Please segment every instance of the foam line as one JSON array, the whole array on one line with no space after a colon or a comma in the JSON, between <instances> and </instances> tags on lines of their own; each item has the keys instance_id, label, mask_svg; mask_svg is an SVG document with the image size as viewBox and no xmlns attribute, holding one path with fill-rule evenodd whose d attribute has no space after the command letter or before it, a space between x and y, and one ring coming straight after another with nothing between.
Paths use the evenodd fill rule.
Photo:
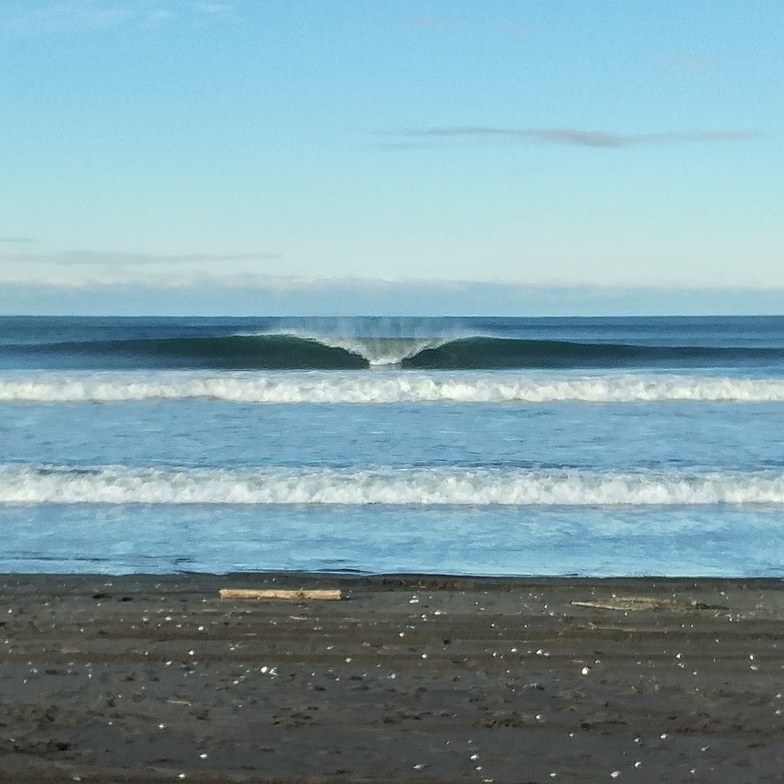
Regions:
<instances>
[{"instance_id":1,"label":"foam line","mask_svg":"<svg viewBox=\"0 0 784 784\"><path fill-rule=\"evenodd\" d=\"M208 504L281 505L544 506L605 506L784 505L784 475L773 473L610 473L506 469L374 469L350 471L301 469L222 470L218 469L37 466L0 465L0 504Z\"/></svg>"},{"instance_id":2,"label":"foam line","mask_svg":"<svg viewBox=\"0 0 784 784\"><path fill-rule=\"evenodd\" d=\"M569 402L600 403L651 403L673 401L755 403L784 401L784 380L723 377L713 378L688 375L609 374L588 376L461 373L382 372L326 373L273 373L241 372L217 374L172 371L159 373L112 372L80 375L37 374L0 378L0 402L43 403L112 403L152 400L190 400L199 399L252 404L372 404L418 403L546 403Z\"/></svg>"}]
</instances>

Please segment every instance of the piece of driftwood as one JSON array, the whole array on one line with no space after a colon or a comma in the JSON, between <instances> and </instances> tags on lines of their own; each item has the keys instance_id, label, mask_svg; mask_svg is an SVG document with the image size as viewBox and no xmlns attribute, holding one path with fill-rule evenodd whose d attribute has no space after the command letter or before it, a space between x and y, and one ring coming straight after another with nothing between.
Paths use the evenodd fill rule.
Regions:
<instances>
[{"instance_id":1,"label":"piece of driftwood","mask_svg":"<svg viewBox=\"0 0 784 784\"><path fill-rule=\"evenodd\" d=\"M674 611L683 610L714 610L727 611L728 607L721 605L716 605L693 601L688 602L665 598L639 597L617 597L612 600L598 601L594 600L586 601L570 601L571 606L618 611L639 611L650 610L655 611L670 610Z\"/></svg>"},{"instance_id":2,"label":"piece of driftwood","mask_svg":"<svg viewBox=\"0 0 784 784\"><path fill-rule=\"evenodd\" d=\"M277 589L258 589L224 588L219 590L219 594L222 599L247 600L277 600L300 601L335 601L343 599L341 589L307 589L299 590Z\"/></svg>"},{"instance_id":3,"label":"piece of driftwood","mask_svg":"<svg viewBox=\"0 0 784 784\"><path fill-rule=\"evenodd\" d=\"M619 611L632 611L659 610L664 608L677 606L678 603L672 600L664 598L632 597L617 597L611 600L571 601L572 606L600 609Z\"/></svg>"}]
</instances>

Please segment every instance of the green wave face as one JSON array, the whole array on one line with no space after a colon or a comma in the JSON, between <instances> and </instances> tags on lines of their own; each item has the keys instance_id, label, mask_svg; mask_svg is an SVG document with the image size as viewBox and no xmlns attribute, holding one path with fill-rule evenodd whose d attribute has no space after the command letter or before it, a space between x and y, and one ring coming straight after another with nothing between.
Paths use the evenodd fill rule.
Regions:
<instances>
[{"instance_id":1,"label":"green wave face","mask_svg":"<svg viewBox=\"0 0 784 784\"><path fill-rule=\"evenodd\" d=\"M16 352L28 367L71 369L190 369L349 370L383 366L418 369L530 369L695 367L722 364L741 365L784 360L784 349L777 347L737 347L637 345L620 343L543 340L475 335L466 337L348 337L282 333L248 335L153 337L122 340L92 340L44 343L33 346L4 346L1 352L7 357Z\"/></svg>"}]
</instances>

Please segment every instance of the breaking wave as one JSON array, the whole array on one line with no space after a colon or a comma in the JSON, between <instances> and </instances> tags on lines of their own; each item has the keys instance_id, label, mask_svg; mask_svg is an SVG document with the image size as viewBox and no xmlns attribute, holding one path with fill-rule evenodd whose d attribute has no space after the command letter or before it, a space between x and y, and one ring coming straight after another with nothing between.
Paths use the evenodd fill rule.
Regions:
<instances>
[{"instance_id":1,"label":"breaking wave","mask_svg":"<svg viewBox=\"0 0 784 784\"><path fill-rule=\"evenodd\" d=\"M673 374L612 374L583 376L463 373L272 373L240 372L217 374L186 372L141 373L107 372L103 373L60 375L36 373L0 378L0 402L39 403L109 403L162 400L211 400L249 404L370 404L419 403L543 403L554 402L617 403L642 403L676 401L753 403L784 402L784 380L741 377L711 377Z\"/></svg>"},{"instance_id":2,"label":"breaking wave","mask_svg":"<svg viewBox=\"0 0 784 784\"><path fill-rule=\"evenodd\" d=\"M245 470L166 468L24 466L0 465L0 504L202 504L267 505L514 506L623 506L784 505L784 475L769 473L748 474L728 473L600 473L562 470L486 469L380 469L349 471L329 469L269 469Z\"/></svg>"},{"instance_id":3,"label":"breaking wave","mask_svg":"<svg viewBox=\"0 0 784 784\"><path fill-rule=\"evenodd\" d=\"M120 340L106 339L2 345L2 360L19 366L69 369L233 369L346 370L388 365L405 368L455 370L465 369L488 370L534 368L550 369L597 368L736 366L780 363L784 358L784 347L747 347L640 345L608 342L585 342L481 336L415 337L348 337L285 333L249 334L131 338Z\"/></svg>"}]
</instances>

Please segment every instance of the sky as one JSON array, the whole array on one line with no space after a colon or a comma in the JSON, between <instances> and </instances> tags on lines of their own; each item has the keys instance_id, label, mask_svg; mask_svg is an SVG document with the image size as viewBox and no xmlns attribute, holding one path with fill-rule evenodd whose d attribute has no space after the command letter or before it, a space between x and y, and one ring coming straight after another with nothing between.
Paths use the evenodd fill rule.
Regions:
<instances>
[{"instance_id":1,"label":"sky","mask_svg":"<svg viewBox=\"0 0 784 784\"><path fill-rule=\"evenodd\" d=\"M104 314L416 314L591 315L649 313L783 313L784 301L784 4L777 0L253 0L0 0L0 313Z\"/></svg>"}]
</instances>

